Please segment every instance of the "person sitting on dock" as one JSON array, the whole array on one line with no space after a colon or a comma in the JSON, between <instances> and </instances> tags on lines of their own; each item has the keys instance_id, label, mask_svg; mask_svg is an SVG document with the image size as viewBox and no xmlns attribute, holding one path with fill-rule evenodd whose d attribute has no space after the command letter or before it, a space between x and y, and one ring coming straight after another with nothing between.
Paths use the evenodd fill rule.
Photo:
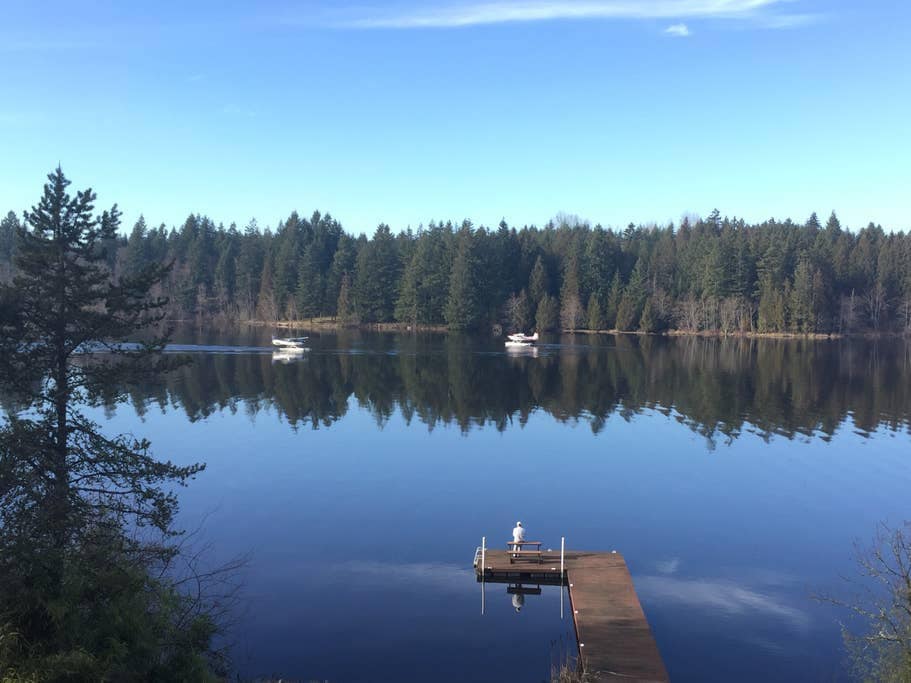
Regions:
<instances>
[{"instance_id":1,"label":"person sitting on dock","mask_svg":"<svg viewBox=\"0 0 911 683\"><path fill-rule=\"evenodd\" d=\"M517 521L516 526L513 530L513 550L517 551L522 549L521 543L525 540L525 530L522 525L521 521ZM514 553L513 557L518 557Z\"/></svg>"}]
</instances>

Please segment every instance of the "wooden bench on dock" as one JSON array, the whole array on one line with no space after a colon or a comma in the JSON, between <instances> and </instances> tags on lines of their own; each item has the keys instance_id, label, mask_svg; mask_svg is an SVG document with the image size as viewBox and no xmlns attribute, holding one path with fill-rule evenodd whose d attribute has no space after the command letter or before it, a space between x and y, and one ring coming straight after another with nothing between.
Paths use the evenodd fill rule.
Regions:
<instances>
[{"instance_id":1,"label":"wooden bench on dock","mask_svg":"<svg viewBox=\"0 0 911 683\"><path fill-rule=\"evenodd\" d=\"M536 541L509 541L507 544L510 554L510 564L519 559L536 559L539 564L543 563L543 557L541 549L542 542ZM524 550L522 546L534 546L534 550Z\"/></svg>"}]
</instances>

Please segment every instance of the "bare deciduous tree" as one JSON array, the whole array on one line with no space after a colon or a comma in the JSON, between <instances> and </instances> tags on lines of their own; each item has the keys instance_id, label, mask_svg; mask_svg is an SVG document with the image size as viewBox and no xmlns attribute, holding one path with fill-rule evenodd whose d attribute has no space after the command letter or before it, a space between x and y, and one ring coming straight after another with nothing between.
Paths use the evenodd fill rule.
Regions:
<instances>
[{"instance_id":1,"label":"bare deciduous tree","mask_svg":"<svg viewBox=\"0 0 911 683\"><path fill-rule=\"evenodd\" d=\"M911 522L905 522L903 528L891 529L884 524L880 525L871 547L854 546L860 577L851 581L860 590L848 600L825 595L818 598L849 610L855 623L862 625L861 630L843 624L843 634L856 673L862 680L901 683L911 682Z\"/></svg>"},{"instance_id":2,"label":"bare deciduous tree","mask_svg":"<svg viewBox=\"0 0 911 683\"><path fill-rule=\"evenodd\" d=\"M689 296L681 303L679 319L685 330L690 331L699 331L701 320L702 319L700 302L694 296Z\"/></svg>"},{"instance_id":3,"label":"bare deciduous tree","mask_svg":"<svg viewBox=\"0 0 911 683\"><path fill-rule=\"evenodd\" d=\"M727 297L721 300L719 307L719 329L723 335L727 336L733 333L737 328L739 303L737 299L733 297Z\"/></svg>"},{"instance_id":4,"label":"bare deciduous tree","mask_svg":"<svg viewBox=\"0 0 911 683\"><path fill-rule=\"evenodd\" d=\"M882 283L877 282L865 296L864 301L871 324L875 330L879 330L881 320L888 308L887 293Z\"/></svg>"}]
</instances>

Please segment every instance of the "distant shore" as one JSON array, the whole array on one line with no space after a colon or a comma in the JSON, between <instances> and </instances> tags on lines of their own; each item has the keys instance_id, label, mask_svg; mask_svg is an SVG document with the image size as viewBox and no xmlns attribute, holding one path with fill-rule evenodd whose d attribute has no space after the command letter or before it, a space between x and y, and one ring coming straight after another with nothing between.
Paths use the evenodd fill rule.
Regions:
<instances>
[{"instance_id":1,"label":"distant shore","mask_svg":"<svg viewBox=\"0 0 911 683\"><path fill-rule=\"evenodd\" d=\"M907 337L908 333L884 331L875 332L871 331L847 333L804 333L782 332L736 331L726 333L719 330L705 330L697 331L672 329L656 333L651 333L640 331L568 329L552 330L552 334L609 335L676 337L736 338L755 339L784 339L829 340L845 338L878 338ZM328 331L349 330L425 333L446 333L450 331L446 325L434 325L399 323L342 324L337 320L332 318L315 318L311 320L284 321L238 321L239 324L261 327L270 327L294 330L324 330ZM505 333L505 329L501 331L493 330L495 337Z\"/></svg>"}]
</instances>

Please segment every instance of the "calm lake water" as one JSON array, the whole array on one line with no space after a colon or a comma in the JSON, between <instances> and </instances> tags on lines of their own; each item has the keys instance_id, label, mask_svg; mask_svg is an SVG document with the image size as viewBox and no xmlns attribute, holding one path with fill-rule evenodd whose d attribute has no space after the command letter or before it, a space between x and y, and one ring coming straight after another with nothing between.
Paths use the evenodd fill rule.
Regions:
<instances>
[{"instance_id":1,"label":"calm lake water","mask_svg":"<svg viewBox=\"0 0 911 683\"><path fill-rule=\"evenodd\" d=\"M242 675L330 681L543 681L552 662L575 649L570 615L562 619L559 588L545 588L517 613L504 585L487 585L485 615L471 562L482 535L501 548L517 518L546 546L558 547L563 535L569 548L622 551L673 681L842 680L844 665L837 611L812 600L812 593L847 591L841 576L854 574L853 543L870 541L879 522L899 523L910 517L908 492L911 487L911 348L901 341L749 341L573 336L547 338L536 353L506 354L501 341L466 337L353 333L315 335L311 351L297 361L279 362L268 347L270 331L184 333L175 339L193 361L158 384L134 388L131 401L99 412L110 430L149 437L158 457L209 463L206 471L181 494L183 526L202 527L214 561L249 552L251 560L243 573L243 612L233 633L236 666Z\"/></svg>"}]
</instances>

